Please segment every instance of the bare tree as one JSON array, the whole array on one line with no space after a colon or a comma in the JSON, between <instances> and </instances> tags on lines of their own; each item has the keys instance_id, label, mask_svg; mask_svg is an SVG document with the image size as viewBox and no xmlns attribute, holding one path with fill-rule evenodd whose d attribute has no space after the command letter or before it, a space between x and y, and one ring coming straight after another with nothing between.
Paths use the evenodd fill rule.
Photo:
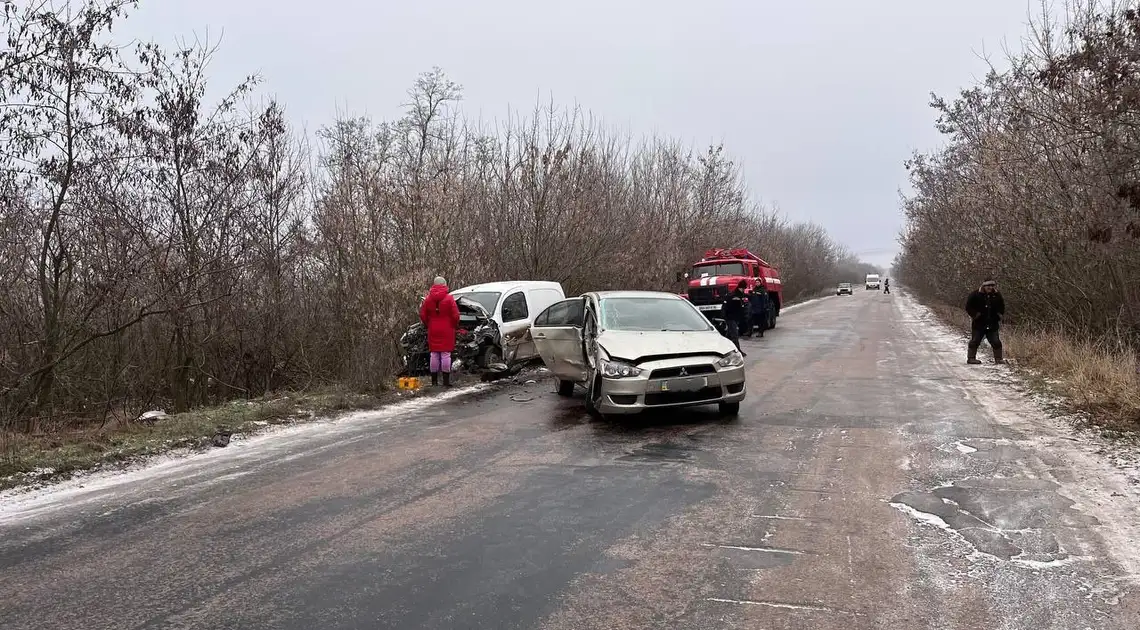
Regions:
<instances>
[{"instance_id":1,"label":"bare tree","mask_svg":"<svg viewBox=\"0 0 1140 630\"><path fill-rule=\"evenodd\" d=\"M123 71L118 50L100 39L132 2L103 0L74 8L68 3L38 2L20 11L5 6L9 45L0 64L0 95L5 99L0 115L0 161L8 196L16 196L15 208L37 241L23 250L30 272L12 276L34 290L25 306L36 312L36 334L29 340L37 349L26 368L17 370L12 380L0 389L6 396L8 408L19 414L33 406L49 414L55 400L58 366L94 341L132 324L130 319L103 330L92 327L92 316L124 278L115 269L97 279L91 277L98 264L84 256L83 239L100 226L92 208L76 201L82 191L99 187L93 180L103 162L118 159L114 130L130 115L140 87L131 74Z\"/></svg>"}]
</instances>

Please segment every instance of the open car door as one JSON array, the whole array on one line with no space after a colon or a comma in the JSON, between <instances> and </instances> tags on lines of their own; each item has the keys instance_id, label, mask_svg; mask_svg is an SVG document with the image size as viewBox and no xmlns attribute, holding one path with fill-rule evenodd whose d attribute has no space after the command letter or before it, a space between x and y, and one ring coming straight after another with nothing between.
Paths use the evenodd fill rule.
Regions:
<instances>
[{"instance_id":1,"label":"open car door","mask_svg":"<svg viewBox=\"0 0 1140 630\"><path fill-rule=\"evenodd\" d=\"M585 297L578 297L557 302L540 313L535 319L531 329L531 336L538 352L547 368L561 380L573 383L585 383L587 376L587 370L583 349L583 330Z\"/></svg>"}]
</instances>

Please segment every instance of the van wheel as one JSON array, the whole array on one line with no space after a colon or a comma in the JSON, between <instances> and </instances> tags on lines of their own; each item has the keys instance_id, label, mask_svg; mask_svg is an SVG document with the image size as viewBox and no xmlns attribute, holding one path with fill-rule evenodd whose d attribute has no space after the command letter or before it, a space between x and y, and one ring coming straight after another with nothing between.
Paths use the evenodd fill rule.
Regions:
<instances>
[{"instance_id":1,"label":"van wheel","mask_svg":"<svg viewBox=\"0 0 1140 630\"><path fill-rule=\"evenodd\" d=\"M739 402L725 402L719 404L719 410L722 415L731 416L735 416L739 414L741 403Z\"/></svg>"},{"instance_id":2,"label":"van wheel","mask_svg":"<svg viewBox=\"0 0 1140 630\"><path fill-rule=\"evenodd\" d=\"M557 378L557 394L564 397L569 397L573 395L574 391L575 383L571 381L565 381Z\"/></svg>"},{"instance_id":3,"label":"van wheel","mask_svg":"<svg viewBox=\"0 0 1140 630\"><path fill-rule=\"evenodd\" d=\"M501 351L495 345L486 345L478 356L476 363L480 367L485 369L489 366L496 363L503 363L503 356Z\"/></svg>"}]
</instances>

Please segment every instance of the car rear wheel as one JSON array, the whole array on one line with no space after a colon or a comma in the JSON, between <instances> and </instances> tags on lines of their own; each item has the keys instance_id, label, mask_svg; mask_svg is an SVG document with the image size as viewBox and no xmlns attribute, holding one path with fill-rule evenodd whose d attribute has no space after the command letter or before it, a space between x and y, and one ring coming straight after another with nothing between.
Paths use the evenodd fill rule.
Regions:
<instances>
[{"instance_id":1,"label":"car rear wheel","mask_svg":"<svg viewBox=\"0 0 1140 630\"><path fill-rule=\"evenodd\" d=\"M731 416L735 416L739 414L741 403L739 402L723 402L719 404L719 410L722 415Z\"/></svg>"},{"instance_id":2,"label":"car rear wheel","mask_svg":"<svg viewBox=\"0 0 1140 630\"><path fill-rule=\"evenodd\" d=\"M557 394L564 397L569 397L573 395L574 391L575 383L571 381L565 381L557 378Z\"/></svg>"}]
</instances>

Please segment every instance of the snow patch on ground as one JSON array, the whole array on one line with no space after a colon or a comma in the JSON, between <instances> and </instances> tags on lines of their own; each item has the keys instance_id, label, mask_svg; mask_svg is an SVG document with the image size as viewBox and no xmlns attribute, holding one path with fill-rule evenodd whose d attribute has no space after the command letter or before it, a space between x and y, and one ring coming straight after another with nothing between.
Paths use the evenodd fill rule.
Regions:
<instances>
[{"instance_id":1,"label":"snow patch on ground","mask_svg":"<svg viewBox=\"0 0 1140 630\"><path fill-rule=\"evenodd\" d=\"M1140 517L1140 451L1133 447L1108 440L1090 431L1079 431L1079 418L1059 415L1060 401L1031 390L1010 366L965 365L966 336L943 323L932 311L909 296L900 294L896 303L902 315L902 322L915 330L928 348L966 381L971 381L966 394L981 405L996 423L1016 430L1032 443L1034 449L1061 459L1076 473L1074 481L1052 480L1061 486L1060 492L1076 503L1074 507L1096 517L1100 522L1098 529L1114 558L1132 579L1140 579ZM930 521L937 516L909 513L913 518L941 527L946 525ZM1057 563L1037 563L1024 559L1020 564L1045 569ZM1077 562L1078 557L1063 562Z\"/></svg>"},{"instance_id":2,"label":"snow patch on ground","mask_svg":"<svg viewBox=\"0 0 1140 630\"><path fill-rule=\"evenodd\" d=\"M963 454L969 454L976 453L978 449L965 444L960 441L954 442L955 449L959 452Z\"/></svg>"},{"instance_id":3,"label":"snow patch on ground","mask_svg":"<svg viewBox=\"0 0 1140 630\"><path fill-rule=\"evenodd\" d=\"M930 525L947 532L959 538L961 538L957 531L952 528L945 520L936 515L921 511L902 503L896 502L892 502L888 504L907 515L916 521Z\"/></svg>"},{"instance_id":4,"label":"snow patch on ground","mask_svg":"<svg viewBox=\"0 0 1140 630\"><path fill-rule=\"evenodd\" d=\"M250 474L250 465L275 463L310 455L346 442L369 437L371 428L429 408L440 403L491 389L493 384L482 383L458 388L432 396L417 396L374 410L350 413L334 420L320 420L271 428L252 436L235 435L228 447L211 449L203 452L183 449L169 452L140 464L115 470L79 474L68 480L48 486L15 488L0 493L0 525L26 520L59 510L130 495L154 495L155 483L184 492Z\"/></svg>"}]
</instances>

